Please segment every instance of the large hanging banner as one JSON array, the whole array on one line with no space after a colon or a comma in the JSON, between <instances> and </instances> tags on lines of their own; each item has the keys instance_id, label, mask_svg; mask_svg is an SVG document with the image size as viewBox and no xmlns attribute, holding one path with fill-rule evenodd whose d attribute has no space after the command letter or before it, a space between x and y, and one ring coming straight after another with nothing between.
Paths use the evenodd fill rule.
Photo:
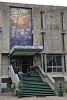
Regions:
<instances>
[{"instance_id":1,"label":"large hanging banner","mask_svg":"<svg viewBox=\"0 0 67 100\"><path fill-rule=\"evenodd\" d=\"M27 45L31 46L33 42L32 37L32 13L31 15L32 11L33 10L26 8L20 8L10 7L10 48L12 48L14 46L20 46Z\"/></svg>"}]
</instances>

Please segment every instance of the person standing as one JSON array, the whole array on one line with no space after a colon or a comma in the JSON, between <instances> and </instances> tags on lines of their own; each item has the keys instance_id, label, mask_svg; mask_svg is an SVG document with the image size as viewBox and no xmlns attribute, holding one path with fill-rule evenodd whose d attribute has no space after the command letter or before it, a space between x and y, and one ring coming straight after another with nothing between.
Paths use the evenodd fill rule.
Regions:
<instances>
[{"instance_id":1,"label":"person standing","mask_svg":"<svg viewBox=\"0 0 67 100\"><path fill-rule=\"evenodd\" d=\"M29 79L30 76L30 67L28 67L27 70L27 75Z\"/></svg>"},{"instance_id":2,"label":"person standing","mask_svg":"<svg viewBox=\"0 0 67 100\"><path fill-rule=\"evenodd\" d=\"M22 80L23 72L22 73L21 69L19 69L18 74L19 80L21 81Z\"/></svg>"}]
</instances>

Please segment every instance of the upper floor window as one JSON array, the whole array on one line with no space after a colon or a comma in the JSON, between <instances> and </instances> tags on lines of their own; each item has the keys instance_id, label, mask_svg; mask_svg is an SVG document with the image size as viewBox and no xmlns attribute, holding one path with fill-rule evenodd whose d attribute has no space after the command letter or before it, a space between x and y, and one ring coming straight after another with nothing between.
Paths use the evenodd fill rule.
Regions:
<instances>
[{"instance_id":1,"label":"upper floor window","mask_svg":"<svg viewBox=\"0 0 67 100\"><path fill-rule=\"evenodd\" d=\"M41 16L41 29L45 28L44 27L44 12L40 12Z\"/></svg>"}]
</instances>

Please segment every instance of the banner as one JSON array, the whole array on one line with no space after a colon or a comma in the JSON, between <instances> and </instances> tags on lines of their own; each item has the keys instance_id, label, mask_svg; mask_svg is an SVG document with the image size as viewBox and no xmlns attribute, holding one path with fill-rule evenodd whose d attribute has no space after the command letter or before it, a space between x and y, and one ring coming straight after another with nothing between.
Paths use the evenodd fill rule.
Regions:
<instances>
[{"instance_id":1,"label":"banner","mask_svg":"<svg viewBox=\"0 0 67 100\"><path fill-rule=\"evenodd\" d=\"M10 46L11 48L16 45L19 46L26 45L30 45L30 47L33 43L32 36L32 10L31 9L23 8L10 7Z\"/></svg>"}]
</instances>

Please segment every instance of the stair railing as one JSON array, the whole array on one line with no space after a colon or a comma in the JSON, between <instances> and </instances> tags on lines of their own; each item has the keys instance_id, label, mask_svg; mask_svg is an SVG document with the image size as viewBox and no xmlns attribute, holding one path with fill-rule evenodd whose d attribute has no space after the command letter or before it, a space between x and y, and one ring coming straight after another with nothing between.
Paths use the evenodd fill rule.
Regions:
<instances>
[{"instance_id":1,"label":"stair railing","mask_svg":"<svg viewBox=\"0 0 67 100\"><path fill-rule=\"evenodd\" d=\"M9 77L11 77L13 87L15 91L19 89L18 88L20 81L17 74L15 74L13 69L12 65L10 65L9 70Z\"/></svg>"},{"instance_id":2,"label":"stair railing","mask_svg":"<svg viewBox=\"0 0 67 100\"><path fill-rule=\"evenodd\" d=\"M55 90L55 81L49 74L45 74L45 73L38 64L37 68L40 76L44 82L47 82L52 89L53 90Z\"/></svg>"}]
</instances>

